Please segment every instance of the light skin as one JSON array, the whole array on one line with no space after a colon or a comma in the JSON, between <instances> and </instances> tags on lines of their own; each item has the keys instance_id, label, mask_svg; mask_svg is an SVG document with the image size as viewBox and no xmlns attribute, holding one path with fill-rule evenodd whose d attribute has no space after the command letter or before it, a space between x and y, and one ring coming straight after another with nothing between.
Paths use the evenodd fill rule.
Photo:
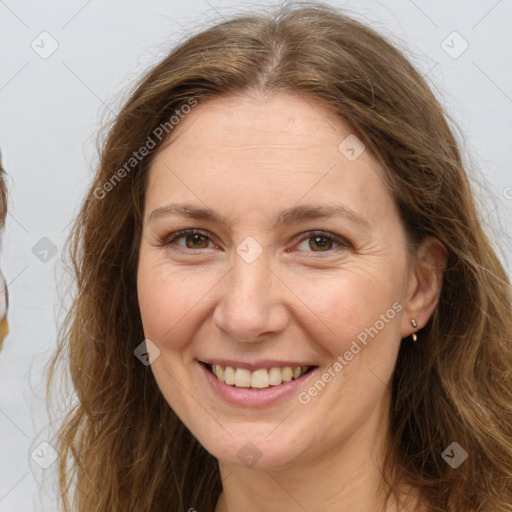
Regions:
<instances>
[{"instance_id":1,"label":"light skin","mask_svg":"<svg viewBox=\"0 0 512 512\"><path fill-rule=\"evenodd\" d=\"M337 147L352 131L341 119L317 101L290 94L263 95L253 94L220 97L197 106L175 129L171 142L154 158L149 172L138 273L138 295L145 336L161 351L150 367L166 400L203 446L218 459L224 487L216 511L334 511L369 512L383 510L378 466L387 442L391 381L401 341L426 324L438 301L446 257L440 243L427 238L413 255L408 249L405 232L390 191L385 184L378 166L368 149L352 162ZM200 362L220 358L248 361L303 361L315 366L319 378L367 327L373 326L396 303L401 307L366 345L307 405L300 403L296 393L266 408L229 404L208 384ZM281 216L285 211L304 205L315 207L344 207L325 216ZM262 247L262 253L250 264L235 251L249 235ZM218 219L200 218L166 210L167 205L183 205L216 213ZM260 457L256 465L247 468L236 455L248 442L255 446ZM201 234L172 238L176 232L196 228ZM390 501L385 511L413 510L412 503L403 509ZM298 391L309 390L311 382ZM414 318L419 327L410 326Z\"/></svg>"}]
</instances>

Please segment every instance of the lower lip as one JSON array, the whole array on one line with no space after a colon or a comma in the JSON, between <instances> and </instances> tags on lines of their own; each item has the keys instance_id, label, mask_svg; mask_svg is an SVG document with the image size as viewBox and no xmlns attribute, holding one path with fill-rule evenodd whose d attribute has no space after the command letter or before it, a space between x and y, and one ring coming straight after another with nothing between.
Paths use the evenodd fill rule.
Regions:
<instances>
[{"instance_id":1,"label":"lower lip","mask_svg":"<svg viewBox=\"0 0 512 512\"><path fill-rule=\"evenodd\" d=\"M221 398L230 403L238 406L247 407L267 407L276 404L297 393L298 389L316 372L316 368L297 379L279 385L261 389L246 388L233 386L226 384L213 375L204 364L198 363L208 383L211 387Z\"/></svg>"}]
</instances>

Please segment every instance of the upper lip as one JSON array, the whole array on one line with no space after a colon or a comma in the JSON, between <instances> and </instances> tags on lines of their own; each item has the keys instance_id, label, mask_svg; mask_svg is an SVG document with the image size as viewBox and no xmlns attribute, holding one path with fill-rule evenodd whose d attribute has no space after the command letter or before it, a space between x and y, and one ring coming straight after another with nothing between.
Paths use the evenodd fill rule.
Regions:
<instances>
[{"instance_id":1,"label":"upper lip","mask_svg":"<svg viewBox=\"0 0 512 512\"><path fill-rule=\"evenodd\" d=\"M237 360L223 359L218 359L214 358L210 359L199 360L199 362L210 365L216 364L225 367L227 366L235 368L243 368L252 371L260 369L267 369L276 367L280 368L289 367L293 368L298 367L308 367L317 366L306 362L274 360L266 360L247 362Z\"/></svg>"}]
</instances>

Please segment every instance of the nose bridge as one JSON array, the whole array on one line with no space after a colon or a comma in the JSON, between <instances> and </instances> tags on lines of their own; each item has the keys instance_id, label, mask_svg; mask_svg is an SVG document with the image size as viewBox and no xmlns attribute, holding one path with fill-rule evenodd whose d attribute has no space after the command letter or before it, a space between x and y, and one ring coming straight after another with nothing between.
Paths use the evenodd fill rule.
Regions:
<instances>
[{"instance_id":1,"label":"nose bridge","mask_svg":"<svg viewBox=\"0 0 512 512\"><path fill-rule=\"evenodd\" d=\"M241 341L253 341L265 333L278 332L284 328L287 322L287 317L284 305L280 296L279 288L275 282L275 277L269 267L267 259L263 254L249 262L237 254L234 259L233 267L224 281L221 296L214 313L214 321L217 326L228 335Z\"/></svg>"}]
</instances>

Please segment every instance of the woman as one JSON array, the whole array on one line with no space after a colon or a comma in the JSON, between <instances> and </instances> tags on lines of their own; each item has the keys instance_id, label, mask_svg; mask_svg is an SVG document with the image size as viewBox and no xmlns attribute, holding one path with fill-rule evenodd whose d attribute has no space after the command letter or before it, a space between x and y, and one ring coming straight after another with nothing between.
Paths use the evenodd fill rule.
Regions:
<instances>
[{"instance_id":1,"label":"woman","mask_svg":"<svg viewBox=\"0 0 512 512\"><path fill-rule=\"evenodd\" d=\"M274 511L506 511L512 503L512 458L511 307L508 278L480 223L459 151L439 103L409 62L377 33L328 7L283 8L276 16L243 17L219 24L185 41L143 78L116 119L103 148L101 164L74 228L71 251L79 288L55 362L68 362L78 400L59 433L61 492L65 510Z\"/></svg>"}]
</instances>

